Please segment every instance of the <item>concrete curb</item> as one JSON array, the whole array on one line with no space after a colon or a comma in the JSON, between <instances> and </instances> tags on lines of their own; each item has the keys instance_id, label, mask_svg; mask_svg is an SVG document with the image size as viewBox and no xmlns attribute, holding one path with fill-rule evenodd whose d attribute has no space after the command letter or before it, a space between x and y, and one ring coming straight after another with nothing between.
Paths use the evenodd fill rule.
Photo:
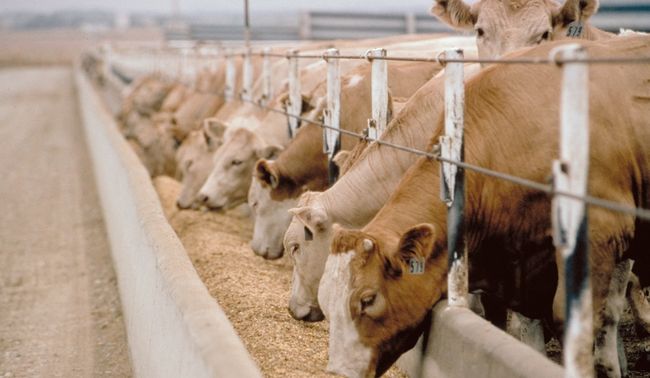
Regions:
<instances>
[{"instance_id":1,"label":"concrete curb","mask_svg":"<svg viewBox=\"0 0 650 378\"><path fill-rule=\"evenodd\" d=\"M114 120L85 75L77 67L75 77L87 143L92 158L97 186L100 196L118 282L134 373L140 377L261 377L261 373L221 309L200 280L182 245L165 218L148 174L119 132Z\"/></svg>"},{"instance_id":2,"label":"concrete curb","mask_svg":"<svg viewBox=\"0 0 650 378\"><path fill-rule=\"evenodd\" d=\"M491 324L468 309L460 308L448 308L445 300L434 307L430 332L425 345L422 336L416 346L400 358L396 364L411 377L472 377L493 378L516 377L536 378L559 377L564 376L563 368Z\"/></svg>"}]
</instances>

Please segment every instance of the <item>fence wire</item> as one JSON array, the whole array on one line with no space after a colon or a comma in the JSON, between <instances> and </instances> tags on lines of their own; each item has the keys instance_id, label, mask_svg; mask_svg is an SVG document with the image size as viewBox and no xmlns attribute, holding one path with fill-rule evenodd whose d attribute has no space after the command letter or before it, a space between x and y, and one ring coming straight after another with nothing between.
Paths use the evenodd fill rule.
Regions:
<instances>
[{"instance_id":1,"label":"fence wire","mask_svg":"<svg viewBox=\"0 0 650 378\"><path fill-rule=\"evenodd\" d=\"M633 216L650 222L650 209L638 208L629 206L601 198L588 195L584 196L575 195L569 192L554 190L552 185L542 183L490 169L469 163L441 157L439 153L430 152L396 144L367 136L363 134L333 127L322 122L289 113L285 110L263 105L254 100L247 100L238 95L232 99L241 102L251 104L259 108L300 120L302 122L313 124L326 129L334 130L348 136L407 152L439 161L455 165L466 170L509 182L545 193L551 196L557 195L581 201L587 204L620 213ZM494 63L517 64L560 64L572 62L582 62L592 64L609 64L613 63L630 64L650 63L650 57L628 58L592 58L583 60L579 59L557 59L543 58L521 59L451 59L445 60L444 57L430 58L373 57L349 55L339 56L309 55L292 55L272 53L267 54L261 53L252 53L252 55L264 55L283 58L292 57L315 59L357 59L370 60L374 59L439 63L443 65L447 63ZM200 93L216 95L225 98L225 94L205 91Z\"/></svg>"}]
</instances>

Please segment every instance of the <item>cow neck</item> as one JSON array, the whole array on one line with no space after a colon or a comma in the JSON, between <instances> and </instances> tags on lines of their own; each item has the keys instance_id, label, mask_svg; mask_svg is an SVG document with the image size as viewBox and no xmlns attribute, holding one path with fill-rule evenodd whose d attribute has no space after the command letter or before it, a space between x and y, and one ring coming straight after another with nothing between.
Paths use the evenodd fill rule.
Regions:
<instances>
[{"instance_id":1,"label":"cow neck","mask_svg":"<svg viewBox=\"0 0 650 378\"><path fill-rule=\"evenodd\" d=\"M379 235L389 232L395 235L401 236L409 229L421 223L430 223L434 225L438 244L446 245L447 229L446 225L447 209L439 196L439 163L430 159L422 157L407 171L399 185L384 207L378 212L376 216L363 230L372 235Z\"/></svg>"},{"instance_id":2,"label":"cow neck","mask_svg":"<svg viewBox=\"0 0 650 378\"><path fill-rule=\"evenodd\" d=\"M374 143L370 145L359 157L357 162L328 190L321 195L322 201L333 222L337 222L349 227L359 228L364 226L383 206L397 186L403 174L417 160L417 155ZM443 105L442 94L442 78L434 78L423 86L407 103L404 108L389 125L381 139L394 144L404 145L423 150L427 149L431 135L438 129L438 118L442 112Z\"/></svg>"},{"instance_id":3,"label":"cow neck","mask_svg":"<svg viewBox=\"0 0 650 378\"><path fill-rule=\"evenodd\" d=\"M322 151L322 131L320 127L311 124L307 124L302 127L294 140L278 158L274 163L281 177L280 183L287 182L299 187L321 176L327 177L327 160Z\"/></svg>"}]
</instances>

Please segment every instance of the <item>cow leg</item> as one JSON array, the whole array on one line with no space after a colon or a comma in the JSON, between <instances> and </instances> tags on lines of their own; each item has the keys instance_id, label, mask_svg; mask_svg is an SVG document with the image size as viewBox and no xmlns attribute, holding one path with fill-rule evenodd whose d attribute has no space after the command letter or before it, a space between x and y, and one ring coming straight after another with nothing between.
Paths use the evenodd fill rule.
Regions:
<instances>
[{"instance_id":1,"label":"cow leg","mask_svg":"<svg viewBox=\"0 0 650 378\"><path fill-rule=\"evenodd\" d=\"M642 288L638 277L633 272L630 276L630 285L628 293L629 302L636 322L637 330L643 332L650 334L650 304L646 293L644 292L649 288Z\"/></svg>"},{"instance_id":2,"label":"cow leg","mask_svg":"<svg viewBox=\"0 0 650 378\"><path fill-rule=\"evenodd\" d=\"M517 312L508 309L507 311L506 332L522 342L530 346L544 355L546 355L543 326L541 320L529 318Z\"/></svg>"},{"instance_id":3,"label":"cow leg","mask_svg":"<svg viewBox=\"0 0 650 378\"><path fill-rule=\"evenodd\" d=\"M595 342L594 359L597 376L602 377L619 377L627 372L627 367L623 365L625 361L624 353L618 344L619 339L618 332L618 324L624 308L626 299L625 295L627 286L633 263L631 260L627 259L617 264L613 270L607 294L600 306L593 308L598 309L597 318L599 320L595 325ZM622 358L618 356L622 354Z\"/></svg>"}]
</instances>

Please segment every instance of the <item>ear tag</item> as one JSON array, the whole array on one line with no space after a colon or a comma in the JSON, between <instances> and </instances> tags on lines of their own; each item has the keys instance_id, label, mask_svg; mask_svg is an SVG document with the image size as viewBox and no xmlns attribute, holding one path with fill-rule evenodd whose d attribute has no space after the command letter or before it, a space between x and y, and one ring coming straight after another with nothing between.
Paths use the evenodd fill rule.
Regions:
<instances>
[{"instance_id":1,"label":"ear tag","mask_svg":"<svg viewBox=\"0 0 650 378\"><path fill-rule=\"evenodd\" d=\"M566 36L568 37L577 38L581 36L583 31L583 26L582 22L578 21L575 21L568 25Z\"/></svg>"},{"instance_id":2,"label":"ear tag","mask_svg":"<svg viewBox=\"0 0 650 378\"><path fill-rule=\"evenodd\" d=\"M306 227L304 227L304 237L306 241L310 241L313 240L313 233Z\"/></svg>"},{"instance_id":3,"label":"ear tag","mask_svg":"<svg viewBox=\"0 0 650 378\"><path fill-rule=\"evenodd\" d=\"M424 273L425 269L425 258L413 257L409 259L409 274L416 275L420 275Z\"/></svg>"}]
</instances>

